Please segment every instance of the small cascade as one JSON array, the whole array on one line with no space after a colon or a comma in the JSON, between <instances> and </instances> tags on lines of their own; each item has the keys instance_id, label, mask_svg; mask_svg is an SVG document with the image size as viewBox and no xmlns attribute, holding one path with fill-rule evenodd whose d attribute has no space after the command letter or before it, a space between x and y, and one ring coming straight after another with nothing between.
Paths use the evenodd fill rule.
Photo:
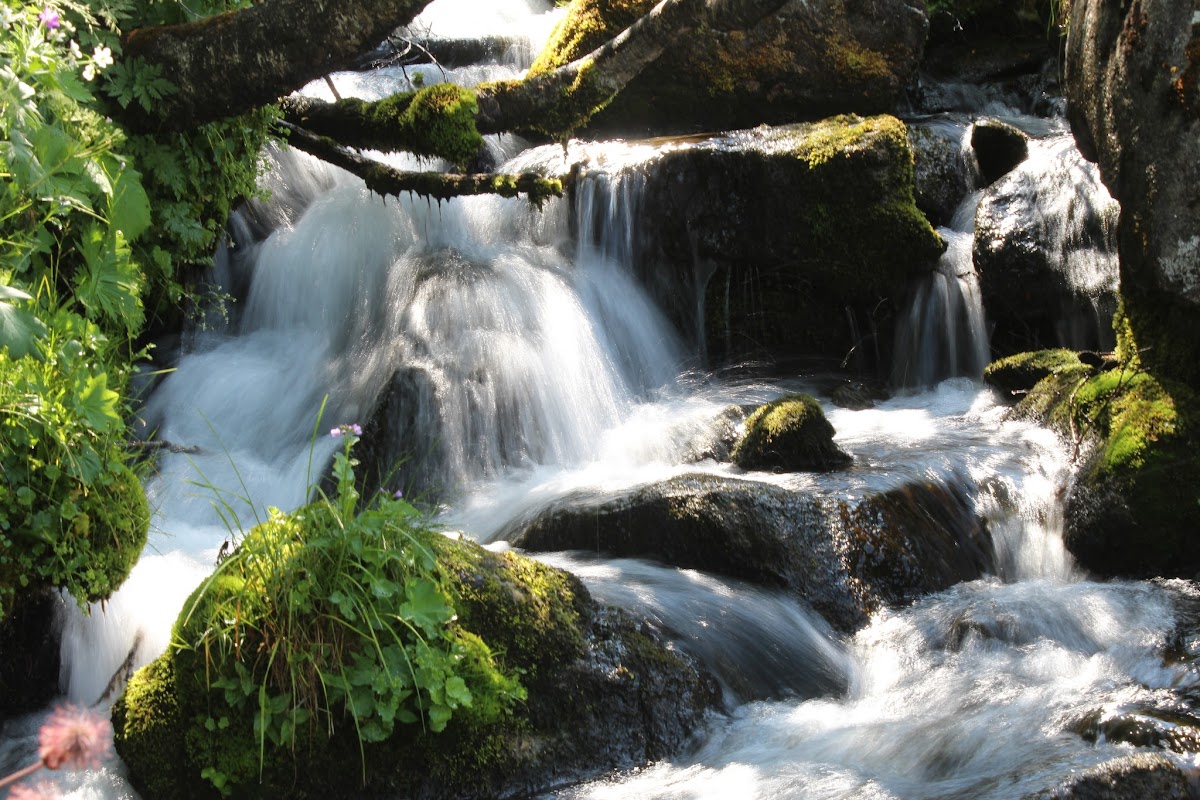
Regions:
<instances>
[{"instance_id":1,"label":"small cascade","mask_svg":"<svg viewBox=\"0 0 1200 800\"><path fill-rule=\"evenodd\" d=\"M990 357L979 280L972 263L974 212L980 194L974 192L961 203L950 226L937 229L948 245L934 271L918 281L897 323L892 379L897 386L927 387L947 378L961 376L979 379Z\"/></svg>"}]
</instances>

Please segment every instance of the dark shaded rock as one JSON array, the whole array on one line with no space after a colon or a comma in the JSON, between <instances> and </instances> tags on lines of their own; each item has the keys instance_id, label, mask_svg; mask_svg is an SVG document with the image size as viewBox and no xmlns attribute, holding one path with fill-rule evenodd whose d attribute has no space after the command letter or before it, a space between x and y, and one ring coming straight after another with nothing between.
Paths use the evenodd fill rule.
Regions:
<instances>
[{"instance_id":1,"label":"dark shaded rock","mask_svg":"<svg viewBox=\"0 0 1200 800\"><path fill-rule=\"evenodd\" d=\"M989 185L1008 173L1028 156L1027 136L1014 126L995 119L980 119L972 126L971 145L975 153L983 184Z\"/></svg>"},{"instance_id":2,"label":"dark shaded rock","mask_svg":"<svg viewBox=\"0 0 1200 800\"><path fill-rule=\"evenodd\" d=\"M756 409L746 421L744 433L731 454L732 459L739 467L749 470L801 471L822 471L846 468L853 460L832 441L835 431L824 415L819 403L810 395L798 394L785 396Z\"/></svg>"},{"instance_id":3,"label":"dark shaded rock","mask_svg":"<svg viewBox=\"0 0 1200 800\"><path fill-rule=\"evenodd\" d=\"M855 381L848 381L840 383L829 390L830 398L835 405L852 410L862 410L874 408L876 400L882 401L890 398L890 393L881 385L870 385L866 383Z\"/></svg>"},{"instance_id":4,"label":"dark shaded rock","mask_svg":"<svg viewBox=\"0 0 1200 800\"><path fill-rule=\"evenodd\" d=\"M616 609L598 607L576 577L514 553L494 554L472 543L439 537L433 540L440 564L452 581L457 623L487 641L506 668L519 672L529 698L495 723L480 725L454 717L441 733L425 732L411 724L382 742L360 745L349 723L330 735L321 731L298 739L294 753L268 744L261 782L238 785L238 796L312 798L344 797L493 798L535 795L558 785L617 768L629 768L672 755L702 723L706 711L720 702L718 684L688 657L668 647L657 631ZM116 748L129 769L131 783L146 796L164 800L220 796L200 772L205 767L230 768L210 760L213 752L258 774L260 748L250 719L212 720L205 653L175 648L136 673L113 708ZM189 622L181 616L176 628L186 634Z\"/></svg>"},{"instance_id":5,"label":"dark shaded rock","mask_svg":"<svg viewBox=\"0 0 1200 800\"><path fill-rule=\"evenodd\" d=\"M984 372L984 382L1000 391L1002 395L1007 398L1024 394L1049 375L1068 370L1078 373L1083 364L1078 354L1073 351L1065 349L1054 349L1013 355L996 361L988 365Z\"/></svg>"},{"instance_id":6,"label":"dark shaded rock","mask_svg":"<svg viewBox=\"0 0 1200 800\"><path fill-rule=\"evenodd\" d=\"M911 277L931 270L944 245L912 200L912 155L903 123L892 117L863 118L846 116L811 124L744 131L685 144L640 167L646 183L639 214L637 270L665 308L672 309L679 328L686 336L702 339L710 363L735 363L750 357L782 360L800 354L843 359L847 353L876 351L871 342L891 343L888 298L898 296ZM703 318L696 319L697 298L703 298Z\"/></svg>"},{"instance_id":7,"label":"dark shaded rock","mask_svg":"<svg viewBox=\"0 0 1200 800\"><path fill-rule=\"evenodd\" d=\"M1140 753L1110 760L1070 778L1058 787L1027 795L1025 800L1146 800L1151 797L1157 800L1188 800L1193 797L1189 789L1189 780L1177 764L1161 754Z\"/></svg>"},{"instance_id":8,"label":"dark shaded rock","mask_svg":"<svg viewBox=\"0 0 1200 800\"><path fill-rule=\"evenodd\" d=\"M666 49L654 64L629 82L612 102L593 118L590 128L596 132L626 136L720 130L762 123L778 123L848 112L875 113L892 111L918 66L928 28L924 4L910 0L792 0L748 29L724 32L707 27ZM654 0L576 0L533 66L530 74L552 69L589 53L654 7Z\"/></svg>"},{"instance_id":9,"label":"dark shaded rock","mask_svg":"<svg viewBox=\"0 0 1200 800\"><path fill-rule=\"evenodd\" d=\"M1057 346L1081 350L1111 349L1114 343L1111 321L1117 306L1117 264L1115 242L1117 207L1099 182L1097 172L1081 158L1068 137L1058 137L1029 143L1031 157L987 188L976 210L973 257L989 321L994 325L990 345L996 357Z\"/></svg>"},{"instance_id":10,"label":"dark shaded rock","mask_svg":"<svg viewBox=\"0 0 1200 800\"><path fill-rule=\"evenodd\" d=\"M950 119L936 119L909 123L908 136L914 155L914 192L917 206L936 225L949 225L960 203L974 188L974 173L976 168L963 141L968 127L966 123Z\"/></svg>"},{"instance_id":11,"label":"dark shaded rock","mask_svg":"<svg viewBox=\"0 0 1200 800\"><path fill-rule=\"evenodd\" d=\"M66 601L57 591L42 590L19 593L11 611L0 623L0 719L45 707L58 694L61 636L61 615Z\"/></svg>"},{"instance_id":12,"label":"dark shaded rock","mask_svg":"<svg viewBox=\"0 0 1200 800\"><path fill-rule=\"evenodd\" d=\"M1183 754L1193 753L1200 749L1200 719L1190 714L1152 708L1128 708L1115 712L1104 709L1098 709L1086 715L1071 726L1072 730L1089 742L1103 741L1127 744L1137 747L1155 747Z\"/></svg>"},{"instance_id":13,"label":"dark shaded rock","mask_svg":"<svg viewBox=\"0 0 1200 800\"><path fill-rule=\"evenodd\" d=\"M1151 372L1195 386L1200 385L1200 33L1194 0L1140 0L1130 3L1082 0L1072 3L1065 63L1068 115L1083 154L1099 163L1100 174L1121 207L1119 234L1122 296L1134 337L1147 350L1143 358Z\"/></svg>"},{"instance_id":14,"label":"dark shaded rock","mask_svg":"<svg viewBox=\"0 0 1200 800\"><path fill-rule=\"evenodd\" d=\"M963 489L934 483L913 484L851 502L812 497L773 485L709 475L687 475L633 489L619 497L572 496L501 537L532 552L583 549L625 556L648 556L679 567L699 569L792 590L840 630L853 630L864 624L870 611L977 577L993 564L990 537Z\"/></svg>"},{"instance_id":15,"label":"dark shaded rock","mask_svg":"<svg viewBox=\"0 0 1200 800\"><path fill-rule=\"evenodd\" d=\"M416 367L404 367L396 371L380 396L364 428L364 433L354 452L360 463L357 473L360 494L367 498L379 490L391 495L400 490L411 501L432 506L449 487L448 459L443 441L428 434L437 427L427 416L437 414L436 390L428 373ZM326 492L332 488L327 475Z\"/></svg>"}]
</instances>

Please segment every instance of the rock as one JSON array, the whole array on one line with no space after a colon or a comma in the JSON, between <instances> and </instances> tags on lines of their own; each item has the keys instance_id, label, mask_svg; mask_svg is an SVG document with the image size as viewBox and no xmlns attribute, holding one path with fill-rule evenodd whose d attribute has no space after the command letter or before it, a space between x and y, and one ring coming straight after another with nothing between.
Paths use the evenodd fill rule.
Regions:
<instances>
[{"instance_id":1,"label":"rock","mask_svg":"<svg viewBox=\"0 0 1200 800\"><path fill-rule=\"evenodd\" d=\"M843 116L811 124L755 129L681 143L639 168L646 177L639 213L637 270L665 308L674 308L679 329L690 337L702 336L709 361L715 364L740 362L748 358L784 359L801 353L843 359L848 352L877 350L891 341L884 299L901 295L909 279L932 269L945 245L913 202L912 156L904 126L897 118ZM695 297L704 297L702 319L696 319ZM863 340L873 334L876 347Z\"/></svg>"},{"instance_id":2,"label":"rock","mask_svg":"<svg viewBox=\"0 0 1200 800\"><path fill-rule=\"evenodd\" d=\"M809 395L798 394L785 396L756 409L746 421L744 434L733 449L731 458L741 469L785 471L822 471L846 468L853 460L833 442L834 428L827 420L819 403Z\"/></svg>"},{"instance_id":3,"label":"rock","mask_svg":"<svg viewBox=\"0 0 1200 800\"><path fill-rule=\"evenodd\" d=\"M673 755L702 723L706 711L720 702L718 684L689 658L667 646L657 631L617 610L599 607L576 577L513 553L494 554L472 543L435 536L430 540L451 587L457 628L484 639L505 670L518 673L528 697L487 724L459 711L439 734L415 724L398 725L390 737L361 745L349 720L330 733L320 726L297 738L294 749L267 741L263 751L251 718L229 712L221 688L207 688L218 679L204 651L173 648L133 676L113 710L116 746L139 793L158 799L219 797L212 783L225 781L239 796L308 798L347 797L486 798L535 795L567 782L617 768L628 768ZM214 578L199 603L218 603L239 590L229 573ZM205 614L197 611L176 621L176 641L192 641ZM227 783L237 773L241 783Z\"/></svg>"},{"instance_id":4,"label":"rock","mask_svg":"<svg viewBox=\"0 0 1200 800\"><path fill-rule=\"evenodd\" d=\"M682 459L683 463L694 463L709 459L719 462L726 462L730 460L732 451L739 438L742 425L753 408L730 405L723 410L703 433L692 439L686 449L687 455Z\"/></svg>"},{"instance_id":5,"label":"rock","mask_svg":"<svg viewBox=\"0 0 1200 800\"><path fill-rule=\"evenodd\" d=\"M38 591L26 591L19 595L13 609L0 623L0 720L12 715L31 712L45 706L58 695L61 639L61 615L65 610L65 599L56 591L45 589Z\"/></svg>"},{"instance_id":6,"label":"rock","mask_svg":"<svg viewBox=\"0 0 1200 800\"><path fill-rule=\"evenodd\" d=\"M969 152L962 141L968 129L967 123L951 119L943 119L909 122L908 137L914 156L914 193L917 206L936 225L949 225L960 203L974 189L972 177L974 166L969 160Z\"/></svg>"},{"instance_id":7,"label":"rock","mask_svg":"<svg viewBox=\"0 0 1200 800\"><path fill-rule=\"evenodd\" d=\"M1119 244L1122 296L1135 339L1148 350L1143 357L1152 373L1194 386L1200 385L1200 36L1194 0L1141 0L1125 4L1094 0L1081 0L1072 4L1065 60L1065 75L1070 123L1085 156L1098 162L1103 181L1120 205Z\"/></svg>"},{"instance_id":8,"label":"rock","mask_svg":"<svg viewBox=\"0 0 1200 800\"><path fill-rule=\"evenodd\" d=\"M887 400L891 394L881 385L870 385L857 381L847 381L838 384L829 390L830 398L835 405L852 410L862 410L874 408L876 400Z\"/></svg>"},{"instance_id":9,"label":"rock","mask_svg":"<svg viewBox=\"0 0 1200 800\"><path fill-rule=\"evenodd\" d=\"M1078 354L1073 351L1065 349L1054 349L1013 355L993 362L986 367L983 376L984 382L1000 391L1005 398L1024 394L1049 375L1064 371L1081 373L1086 365L1082 363Z\"/></svg>"},{"instance_id":10,"label":"rock","mask_svg":"<svg viewBox=\"0 0 1200 800\"><path fill-rule=\"evenodd\" d=\"M869 114L892 111L917 68L928 29L924 4L910 0L792 0L748 29L724 32L705 27L665 50L655 63L629 82L611 104L593 118L590 130L608 135L636 136L729 129L766 122L770 124L850 112ZM531 75L554 68L587 54L654 7L654 0L576 0L531 68Z\"/></svg>"},{"instance_id":11,"label":"rock","mask_svg":"<svg viewBox=\"0 0 1200 800\"><path fill-rule=\"evenodd\" d=\"M979 276L984 306L993 328L990 345L996 357L1051 347L1067 347L1078 350L1111 349L1114 341L1110 322L1115 311L1118 270L1115 247L1117 209L1092 167L1080 157L1068 136L1029 143L1031 157L986 188L976 211L972 259Z\"/></svg>"},{"instance_id":12,"label":"rock","mask_svg":"<svg viewBox=\"0 0 1200 800\"><path fill-rule=\"evenodd\" d=\"M972 127L971 144L974 151L984 186L994 182L1010 171L1026 158L1028 154L1027 136L1014 126L996 119L986 118L976 121Z\"/></svg>"},{"instance_id":13,"label":"rock","mask_svg":"<svg viewBox=\"0 0 1200 800\"><path fill-rule=\"evenodd\" d=\"M1127 744L1137 747L1155 747L1182 754L1195 753L1200 746L1200 720L1193 715L1161 709L1133 707L1114 712L1107 709L1098 709L1088 714L1070 727L1085 740L1094 743L1098 741Z\"/></svg>"},{"instance_id":14,"label":"rock","mask_svg":"<svg viewBox=\"0 0 1200 800\"><path fill-rule=\"evenodd\" d=\"M1200 554L1195 546L1195 531L1200 529L1200 505L1191 487L1200 486L1200 442L1196 426L1198 399L1194 390L1181 384L1160 380L1128 362L1100 374L1085 366L1055 371L1034 386L1014 410L1018 416L1055 427L1081 455L1067 495L1064 542L1082 566L1106 576L1192 576L1200 569Z\"/></svg>"},{"instance_id":15,"label":"rock","mask_svg":"<svg viewBox=\"0 0 1200 800\"><path fill-rule=\"evenodd\" d=\"M811 496L774 485L698 473L640 487L616 497L572 496L500 536L515 546L537 552L583 549L633 557L650 557L679 567L699 569L793 591L840 630L852 631L864 624L871 611L978 577L994 563L990 537L963 487L918 482L851 502Z\"/></svg>"},{"instance_id":16,"label":"rock","mask_svg":"<svg viewBox=\"0 0 1200 800\"><path fill-rule=\"evenodd\" d=\"M1027 795L1025 800L1146 800L1151 797L1157 800L1188 800L1193 796L1189 789L1189 779L1175 762L1158 753L1138 753L1110 760L1070 778L1058 787Z\"/></svg>"}]
</instances>

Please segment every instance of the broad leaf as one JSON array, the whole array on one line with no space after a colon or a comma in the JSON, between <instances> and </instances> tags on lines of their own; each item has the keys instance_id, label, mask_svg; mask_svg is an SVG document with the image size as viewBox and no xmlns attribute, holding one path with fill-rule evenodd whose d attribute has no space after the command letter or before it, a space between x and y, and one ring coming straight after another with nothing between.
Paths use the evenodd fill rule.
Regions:
<instances>
[{"instance_id":1,"label":"broad leaf","mask_svg":"<svg viewBox=\"0 0 1200 800\"><path fill-rule=\"evenodd\" d=\"M107 387L107 377L104 372L95 376L81 380L73 399L75 409L89 424L93 429L102 432L107 431L121 421L117 410L118 394Z\"/></svg>"},{"instance_id":2,"label":"broad leaf","mask_svg":"<svg viewBox=\"0 0 1200 800\"><path fill-rule=\"evenodd\" d=\"M14 287L0 284L0 347L7 348L11 358L17 359L30 354L41 361L41 355L36 342L48 332L43 322L27 310L14 306L10 301L25 301L31 299L30 295Z\"/></svg>"}]
</instances>

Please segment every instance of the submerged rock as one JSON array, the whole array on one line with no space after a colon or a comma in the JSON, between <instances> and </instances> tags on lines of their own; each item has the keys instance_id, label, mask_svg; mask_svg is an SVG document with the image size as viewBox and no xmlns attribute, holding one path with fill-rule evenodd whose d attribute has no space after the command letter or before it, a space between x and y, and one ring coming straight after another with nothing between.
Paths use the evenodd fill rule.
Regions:
<instances>
[{"instance_id":1,"label":"submerged rock","mask_svg":"<svg viewBox=\"0 0 1200 800\"><path fill-rule=\"evenodd\" d=\"M989 534L963 489L936 483L915 483L852 502L820 498L770 484L696 473L636 488L619 497L573 496L502 536L515 546L534 551L584 549L622 556L647 556L678 567L700 569L794 591L837 628L851 631L863 625L870 611L977 577L991 566L993 557Z\"/></svg>"},{"instance_id":2,"label":"submerged rock","mask_svg":"<svg viewBox=\"0 0 1200 800\"><path fill-rule=\"evenodd\" d=\"M741 468L751 470L800 471L812 470L823 471L844 468L852 462L852 458L833 442L834 428L827 420L819 403L811 395L797 394L782 397L756 409L745 422L745 432L732 451L731 458Z\"/></svg>"},{"instance_id":3,"label":"submerged rock","mask_svg":"<svg viewBox=\"0 0 1200 800\"><path fill-rule=\"evenodd\" d=\"M332 734L321 727L297 738L294 750L266 741L265 752L252 724L257 713L222 716L217 698L238 680L220 689L204 652L174 648L135 674L112 710L117 748L139 793L158 799L219 797L214 785L236 773L255 778L235 786L238 796L310 798L347 797L487 798L525 796L610 769L632 767L669 756L678 750L720 699L716 682L688 657L670 648L655 630L615 609L598 607L576 577L514 553L494 554L472 543L435 537L438 561L450 581L457 626L487 643L505 671L518 673L528 697L485 725L476 720L486 709L456 714L439 734L415 724L398 725L389 737L361 745L348 716ZM198 622L183 615L176 624L177 641L188 641ZM219 582L209 591L224 592Z\"/></svg>"},{"instance_id":4,"label":"submerged rock","mask_svg":"<svg viewBox=\"0 0 1200 800\"><path fill-rule=\"evenodd\" d=\"M722 130L761 123L777 123L847 112L876 113L893 110L918 66L928 28L924 4L913 0L791 0L747 29L725 32L704 26L681 42L670 44L652 66L638 74L591 122L592 131L623 136ZM655 0L576 0L529 71L534 76L586 55L655 7Z\"/></svg>"},{"instance_id":5,"label":"submerged rock","mask_svg":"<svg viewBox=\"0 0 1200 800\"><path fill-rule=\"evenodd\" d=\"M1189 778L1175 762L1163 755L1152 753L1139 753L1110 760L1070 778L1058 787L1027 795L1025 800L1146 800L1151 797L1157 800L1188 800L1193 797L1189 785Z\"/></svg>"}]
</instances>

